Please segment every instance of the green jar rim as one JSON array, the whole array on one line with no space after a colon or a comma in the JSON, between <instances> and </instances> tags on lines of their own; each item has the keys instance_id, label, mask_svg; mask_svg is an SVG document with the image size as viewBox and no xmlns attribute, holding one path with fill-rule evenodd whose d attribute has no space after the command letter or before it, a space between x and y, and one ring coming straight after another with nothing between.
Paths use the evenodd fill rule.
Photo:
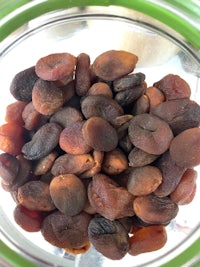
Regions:
<instances>
[{"instance_id":1,"label":"green jar rim","mask_svg":"<svg viewBox=\"0 0 200 267\"><path fill-rule=\"evenodd\" d=\"M187 41L190 44L196 49L200 49L200 0L196 0L196 2L188 0L183 1L181 0L168 0L164 1L158 0L85 0L45 0L41 1L19 0L18 1L14 0L4 1L6 0L0 0L1 11L0 16L0 42L2 41L17 29L30 20L51 11L75 7L88 6L119 6L129 8L141 12L154 18L162 22L183 36ZM19 255L13 250L9 248L0 240L0 257L15 267L24 267L28 266L32 267L36 267L36 265ZM200 237L194 243L180 254L160 267L180 266L197 255L200 250ZM176 12L173 11L175 7Z\"/></svg>"},{"instance_id":2,"label":"green jar rim","mask_svg":"<svg viewBox=\"0 0 200 267\"><path fill-rule=\"evenodd\" d=\"M52 0L40 1L20 0L17 1L13 0L8 1L0 0L0 5L2 10L0 16L0 41L2 41L10 34L28 21L45 13L58 9L63 9L84 6L107 6L111 5L124 7L138 11L148 15L162 22L182 35L187 41L190 44L196 49L200 49L200 0L193 1L187 0L184 1L180 0L167 0L163 1L159 0L72 0L68 1L64 0ZM17 9L20 12L16 12ZM30 4L25 5L26 3Z\"/></svg>"}]
</instances>

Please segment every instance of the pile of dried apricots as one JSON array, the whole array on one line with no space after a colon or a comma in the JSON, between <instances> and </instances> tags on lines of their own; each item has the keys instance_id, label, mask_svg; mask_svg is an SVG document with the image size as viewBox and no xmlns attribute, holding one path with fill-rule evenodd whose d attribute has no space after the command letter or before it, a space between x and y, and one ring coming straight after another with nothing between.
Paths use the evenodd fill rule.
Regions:
<instances>
[{"instance_id":1,"label":"pile of dried apricots","mask_svg":"<svg viewBox=\"0 0 200 267\"><path fill-rule=\"evenodd\" d=\"M11 82L10 91L16 100L7 106L5 118L6 123L0 126L0 148L3 152L0 156L0 174L2 187L11 194L16 203L14 211L14 220L25 230L31 232L41 231L43 238L53 245L75 254L82 253L88 250L91 244L103 255L114 260L119 260L127 254L134 255L161 249L167 241L166 225L177 216L179 205L189 204L195 196L197 172L194 167L200 164L200 107L197 102L190 99L191 91L189 84L178 75L169 74L149 87L145 81L145 74L133 72L139 57L127 51L109 50L96 57L92 64L88 54L82 53L76 57L68 53L55 53L40 58L35 65L16 74Z\"/></svg>"}]
</instances>

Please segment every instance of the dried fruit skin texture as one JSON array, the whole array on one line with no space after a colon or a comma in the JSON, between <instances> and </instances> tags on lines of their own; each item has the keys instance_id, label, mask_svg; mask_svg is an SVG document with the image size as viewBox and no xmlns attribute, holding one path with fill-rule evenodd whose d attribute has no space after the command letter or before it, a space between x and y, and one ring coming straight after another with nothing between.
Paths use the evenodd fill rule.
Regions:
<instances>
[{"instance_id":1,"label":"dried fruit skin texture","mask_svg":"<svg viewBox=\"0 0 200 267\"><path fill-rule=\"evenodd\" d=\"M172 158L176 163L178 165L182 167L189 168L195 167L196 166L200 164L200 128L192 128L184 131L178 135L173 139L171 144L170 147L170 154Z\"/></svg>"},{"instance_id":2,"label":"dried fruit skin texture","mask_svg":"<svg viewBox=\"0 0 200 267\"><path fill-rule=\"evenodd\" d=\"M50 194L55 205L61 212L67 215L73 216L76 215L83 210L86 200L86 192L85 188L83 184L79 178L72 174L64 174L66 175L61 175L54 177L50 184Z\"/></svg>"},{"instance_id":3,"label":"dried fruit skin texture","mask_svg":"<svg viewBox=\"0 0 200 267\"><path fill-rule=\"evenodd\" d=\"M159 155L165 152L169 148L171 140L173 139L173 134L169 126L165 121L161 120L157 117L149 114L143 114L135 116L132 120L131 120L128 131L131 142L138 148L139 148L150 154Z\"/></svg>"},{"instance_id":4,"label":"dried fruit skin texture","mask_svg":"<svg viewBox=\"0 0 200 267\"><path fill-rule=\"evenodd\" d=\"M142 253L154 251L160 249L166 244L167 240L167 234L164 226L158 225L154 225L156 226L150 226L144 227L136 232L130 239L130 248L128 253L135 256Z\"/></svg>"},{"instance_id":5,"label":"dried fruit skin texture","mask_svg":"<svg viewBox=\"0 0 200 267\"><path fill-rule=\"evenodd\" d=\"M98 56L93 63L93 70L96 75L101 78L108 81L112 81L125 75L132 72L139 58L135 55L125 51L118 51L112 50L104 53Z\"/></svg>"},{"instance_id":6,"label":"dried fruit skin texture","mask_svg":"<svg viewBox=\"0 0 200 267\"><path fill-rule=\"evenodd\" d=\"M15 222L24 230L30 232L40 231L45 240L52 245L63 249L63 253L78 254L84 253L92 246L105 257L114 260L120 260L127 254L136 255L157 250L163 247L167 240L166 226L177 216L180 205L187 205L194 199L197 191L197 172L194 167L200 165L200 105L192 99L190 86L182 77L171 73L151 84L147 84L145 74L134 70L139 59L138 56L128 51L118 50L108 50L99 55L91 62L90 55L83 52L75 56L69 53L53 53L40 58L35 65L16 74L11 82L10 92L16 101L7 106L5 113L5 124L0 126L0 148L3 152L0 156L0 172L2 188L10 194L16 204L13 214Z\"/></svg>"}]
</instances>

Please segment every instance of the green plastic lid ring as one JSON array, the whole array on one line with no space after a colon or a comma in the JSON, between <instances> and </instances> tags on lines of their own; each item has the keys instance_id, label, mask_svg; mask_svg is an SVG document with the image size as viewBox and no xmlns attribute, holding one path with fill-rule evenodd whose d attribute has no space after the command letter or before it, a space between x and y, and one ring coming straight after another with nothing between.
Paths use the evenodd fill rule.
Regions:
<instances>
[{"instance_id":1,"label":"green plastic lid ring","mask_svg":"<svg viewBox=\"0 0 200 267\"><path fill-rule=\"evenodd\" d=\"M67 0L59 0L29 1L25 0L15 1L14 0L8 1L4 1L0 0L1 12L0 19L0 41L2 41L10 34L18 28L30 20L48 12L58 9L64 9L73 7L90 6L107 6L112 5L124 7L139 11L152 17L164 23L182 35L187 41L190 44L196 49L200 49L200 0L190 1L192 0L168 0L164 1L160 0Z\"/></svg>"}]
</instances>

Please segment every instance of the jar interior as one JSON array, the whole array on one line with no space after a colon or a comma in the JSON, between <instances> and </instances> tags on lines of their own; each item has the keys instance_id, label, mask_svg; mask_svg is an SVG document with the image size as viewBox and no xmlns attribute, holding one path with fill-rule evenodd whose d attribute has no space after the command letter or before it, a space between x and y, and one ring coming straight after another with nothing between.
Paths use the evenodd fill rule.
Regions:
<instances>
[{"instance_id":1,"label":"jar interior","mask_svg":"<svg viewBox=\"0 0 200 267\"><path fill-rule=\"evenodd\" d=\"M68 52L76 56L83 52L89 54L92 62L96 56L108 50L126 50L138 55L139 60L134 72L141 72L145 73L148 86L159 80L164 76L170 73L176 74L184 78L190 85L192 92L191 98L198 102L200 98L200 61L193 50L175 33L163 25L140 13L122 8L111 7L106 9L95 7L88 7L62 11L55 11L31 21L14 33L14 39L10 39L2 49L0 62L1 84L2 89L0 91L1 102L0 123L3 124L6 106L15 101L9 92L9 85L15 74L24 69L34 65L39 58L51 53ZM103 257L92 248L85 254L75 257L66 253L61 249L53 247L44 240L40 233L26 233L13 220L13 210L16 204L10 195L0 188L0 213L1 219L0 228L4 236L14 248L35 261L40 262L40 266L62 266L91 267L95 266L99 267L124 266L128 267L151 266L159 265L167 262L190 246L199 234L200 220L197 220L196 213L199 207L200 199L199 180L197 179L198 190L194 200L190 205L180 207L178 215L167 227L168 237L168 242L161 250L134 257L128 256L119 261L112 261ZM195 168L200 174L200 167Z\"/></svg>"}]
</instances>

